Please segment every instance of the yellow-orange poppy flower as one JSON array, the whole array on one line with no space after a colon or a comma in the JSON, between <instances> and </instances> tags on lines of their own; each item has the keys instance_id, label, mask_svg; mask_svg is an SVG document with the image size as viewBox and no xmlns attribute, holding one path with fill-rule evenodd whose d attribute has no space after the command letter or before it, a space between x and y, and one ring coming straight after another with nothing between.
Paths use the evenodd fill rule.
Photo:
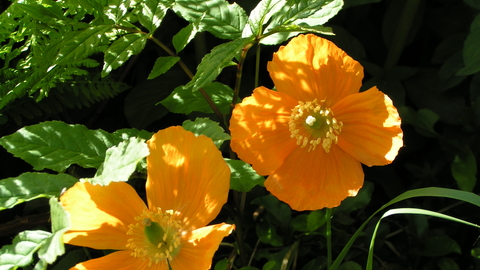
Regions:
<instances>
[{"instance_id":1,"label":"yellow-orange poppy flower","mask_svg":"<svg viewBox=\"0 0 480 270\"><path fill-rule=\"evenodd\" d=\"M403 143L400 117L390 98L374 87L364 92L359 92L363 75L363 67L331 42L312 34L296 36L286 46L282 46L273 56L267 67L277 91L261 87L256 88L251 95L235 106L230 123L231 146L241 159L251 164L260 175L269 175L265 183L266 188L275 196L297 210L311 210L338 206L347 196L355 196L363 184L364 176L361 163L368 166L389 164L393 161Z\"/></svg>"},{"instance_id":2,"label":"yellow-orange poppy flower","mask_svg":"<svg viewBox=\"0 0 480 270\"><path fill-rule=\"evenodd\" d=\"M150 152L147 161L148 176L146 186L147 206L130 185L122 182L114 182L107 186L98 186L87 183L77 183L60 197L61 203L70 215L71 228L64 236L64 243L98 249L118 250L108 255L78 264L71 269L125 270L143 270L147 269L168 270L170 265L174 270L210 269L213 255L223 238L231 233L234 226L224 223L207 226L218 214L227 199L229 188L230 171L221 154L210 139L204 136L198 137L180 127L170 127L157 133L147 142Z\"/></svg>"}]
</instances>

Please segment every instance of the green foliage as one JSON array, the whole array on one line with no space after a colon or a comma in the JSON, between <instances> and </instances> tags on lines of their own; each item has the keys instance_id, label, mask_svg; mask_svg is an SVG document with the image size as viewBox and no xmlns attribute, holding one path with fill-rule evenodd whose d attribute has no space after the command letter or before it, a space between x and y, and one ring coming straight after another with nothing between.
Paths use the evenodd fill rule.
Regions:
<instances>
[{"instance_id":1,"label":"green foliage","mask_svg":"<svg viewBox=\"0 0 480 270\"><path fill-rule=\"evenodd\" d=\"M219 149L224 141L232 139L231 138L218 123L213 121L208 118L196 118L194 121L188 120L182 123L182 127L186 130L190 131L197 136L204 135L210 138Z\"/></svg>"},{"instance_id":2,"label":"green foliage","mask_svg":"<svg viewBox=\"0 0 480 270\"><path fill-rule=\"evenodd\" d=\"M4 269L8 270L11 269L15 269L18 267L23 267L29 265L33 259L33 255L47 240L51 233L40 230L35 231L26 231L22 232L13 239L13 244L4 246L0 251L0 266Z\"/></svg>"},{"instance_id":3,"label":"green foliage","mask_svg":"<svg viewBox=\"0 0 480 270\"><path fill-rule=\"evenodd\" d=\"M11 208L18 204L35 199L43 197L48 197L59 196L61 192L70 187L77 182L77 179L67 174L59 174L57 175L39 172L27 172L17 177L7 178L0 181L0 210Z\"/></svg>"},{"instance_id":4,"label":"green foliage","mask_svg":"<svg viewBox=\"0 0 480 270\"><path fill-rule=\"evenodd\" d=\"M230 168L231 174L231 183L230 188L237 191L242 192L248 192L254 187L258 185L263 185L265 178L257 174L255 170L248 164L240 160L225 159L225 160Z\"/></svg>"}]
</instances>

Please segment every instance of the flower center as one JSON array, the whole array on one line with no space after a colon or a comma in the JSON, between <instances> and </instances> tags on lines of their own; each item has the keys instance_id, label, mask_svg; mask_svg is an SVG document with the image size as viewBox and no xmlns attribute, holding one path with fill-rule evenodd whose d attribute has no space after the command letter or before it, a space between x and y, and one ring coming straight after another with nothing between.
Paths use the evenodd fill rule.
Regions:
<instances>
[{"instance_id":1,"label":"flower center","mask_svg":"<svg viewBox=\"0 0 480 270\"><path fill-rule=\"evenodd\" d=\"M330 150L332 143L338 143L338 136L342 130L343 124L335 119L332 111L318 103L315 98L312 102L305 102L299 101L299 104L292 109L289 121L289 129L291 133L291 137L297 139L297 145L299 145L303 148L309 146L308 151L314 150L319 143L328 154ZM323 99L320 103L324 103Z\"/></svg>"},{"instance_id":2,"label":"flower center","mask_svg":"<svg viewBox=\"0 0 480 270\"><path fill-rule=\"evenodd\" d=\"M159 208L152 212L145 209L143 213L139 216L135 217L136 223L130 224L127 234L131 236L126 247L132 250L131 256L136 257L142 257L149 260L149 266L156 264L166 259L170 262L172 258L176 256L180 250L180 236L182 227L180 221L175 220L175 214L173 210L163 211Z\"/></svg>"}]
</instances>

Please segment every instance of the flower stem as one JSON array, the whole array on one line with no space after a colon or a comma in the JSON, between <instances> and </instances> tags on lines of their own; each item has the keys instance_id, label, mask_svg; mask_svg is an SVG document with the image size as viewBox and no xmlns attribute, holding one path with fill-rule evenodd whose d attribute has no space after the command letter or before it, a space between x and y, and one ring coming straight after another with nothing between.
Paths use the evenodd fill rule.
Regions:
<instances>
[{"instance_id":1,"label":"flower stem","mask_svg":"<svg viewBox=\"0 0 480 270\"><path fill-rule=\"evenodd\" d=\"M330 208L326 208L326 230L327 250L327 269L329 269L332 264L332 245L331 234L332 228L331 223L332 213L332 209Z\"/></svg>"},{"instance_id":2,"label":"flower stem","mask_svg":"<svg viewBox=\"0 0 480 270\"><path fill-rule=\"evenodd\" d=\"M256 53L255 74L254 85L255 88L258 87L259 83L259 78L260 54L261 53L260 46L261 46L259 41L257 44Z\"/></svg>"},{"instance_id":3,"label":"flower stem","mask_svg":"<svg viewBox=\"0 0 480 270\"><path fill-rule=\"evenodd\" d=\"M236 81L234 91L234 93L231 105L231 109L232 111L235 106L238 99L241 83L243 68L244 62L248 51L251 47L253 43L248 43L242 50L242 51L237 68Z\"/></svg>"}]
</instances>

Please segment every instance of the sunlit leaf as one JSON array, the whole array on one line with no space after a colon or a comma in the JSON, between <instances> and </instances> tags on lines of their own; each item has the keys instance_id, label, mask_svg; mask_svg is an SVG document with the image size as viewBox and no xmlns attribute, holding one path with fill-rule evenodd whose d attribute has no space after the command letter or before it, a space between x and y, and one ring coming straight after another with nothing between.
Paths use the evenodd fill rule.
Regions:
<instances>
[{"instance_id":1,"label":"sunlit leaf","mask_svg":"<svg viewBox=\"0 0 480 270\"><path fill-rule=\"evenodd\" d=\"M247 192L257 185L262 186L265 180L263 176L258 175L254 169L248 164L240 160L225 159L230 168L231 173L230 188L237 191L242 192Z\"/></svg>"},{"instance_id":2,"label":"sunlit leaf","mask_svg":"<svg viewBox=\"0 0 480 270\"><path fill-rule=\"evenodd\" d=\"M111 182L116 182L127 181L136 168L138 163L149 154L149 150L144 140L142 139L132 137L129 140L121 142L116 146L109 148L106 152L105 160L93 178L88 179L89 182L93 184L98 184L103 186L107 185Z\"/></svg>"},{"instance_id":3,"label":"sunlit leaf","mask_svg":"<svg viewBox=\"0 0 480 270\"><path fill-rule=\"evenodd\" d=\"M33 255L41 246L52 233L39 230L37 231L25 231L18 234L13 240L12 244L4 246L0 249L0 269L5 270L15 269L29 265L33 259Z\"/></svg>"},{"instance_id":4,"label":"sunlit leaf","mask_svg":"<svg viewBox=\"0 0 480 270\"><path fill-rule=\"evenodd\" d=\"M0 144L15 156L20 158L31 164L35 170L41 170L46 168L61 172L74 163L86 168L97 168L103 163L107 149L132 136L138 136L145 139L143 136L150 134L136 130L120 130L111 134L102 130L90 130L82 125L71 125L58 121L51 121L25 127L10 135L0 138Z\"/></svg>"},{"instance_id":5,"label":"sunlit leaf","mask_svg":"<svg viewBox=\"0 0 480 270\"><path fill-rule=\"evenodd\" d=\"M197 136L204 135L212 139L214 143L218 148L222 145L224 141L232 139L217 122L213 121L208 118L196 118L195 121L187 120L182 123L182 127L186 130L193 132Z\"/></svg>"},{"instance_id":6,"label":"sunlit leaf","mask_svg":"<svg viewBox=\"0 0 480 270\"><path fill-rule=\"evenodd\" d=\"M111 44L109 48L105 51L104 64L102 72L102 78L109 74L112 70L116 69L122 65L133 55L137 54L141 52L145 46L147 39L147 35L138 33L128 34L121 37Z\"/></svg>"},{"instance_id":7,"label":"sunlit leaf","mask_svg":"<svg viewBox=\"0 0 480 270\"><path fill-rule=\"evenodd\" d=\"M30 173L32 172L26 172L17 177L8 178L0 181L0 210L11 208L18 204L38 198L46 197L59 196L62 191L74 185L79 180L67 174L60 174L56 175L38 172Z\"/></svg>"},{"instance_id":8,"label":"sunlit leaf","mask_svg":"<svg viewBox=\"0 0 480 270\"><path fill-rule=\"evenodd\" d=\"M220 38L233 40L240 37L247 21L247 17L245 11L237 3L230 4L226 1L222 0L176 0L173 10L191 23L198 22L199 27L200 27ZM201 21L198 20L202 17Z\"/></svg>"},{"instance_id":9,"label":"sunlit leaf","mask_svg":"<svg viewBox=\"0 0 480 270\"><path fill-rule=\"evenodd\" d=\"M139 9L137 12L139 21L142 25L152 33L159 27L163 19L164 18L169 7L173 6L173 0L146 0L140 2Z\"/></svg>"},{"instance_id":10,"label":"sunlit leaf","mask_svg":"<svg viewBox=\"0 0 480 270\"><path fill-rule=\"evenodd\" d=\"M167 98L160 102L163 105L172 112L177 113L189 114L194 111L208 113L213 113L212 109L199 90L194 92L189 89L184 89L186 88L181 86L174 89L174 90ZM225 114L229 113L230 109L230 105L233 97L233 90L228 86L218 82L214 82L202 87L212 100L220 111Z\"/></svg>"},{"instance_id":11,"label":"sunlit leaf","mask_svg":"<svg viewBox=\"0 0 480 270\"><path fill-rule=\"evenodd\" d=\"M63 241L63 235L70 227L70 220L69 215L64 209L56 197L52 197L49 201L50 207L52 227L52 235L50 235L40 249L38 253L40 259L43 260L49 264L51 264L55 261L57 257L62 255L65 253L65 249Z\"/></svg>"},{"instance_id":12,"label":"sunlit leaf","mask_svg":"<svg viewBox=\"0 0 480 270\"><path fill-rule=\"evenodd\" d=\"M253 35L257 36L262 34L263 25L266 24L275 13L282 9L286 2L286 0L261 0L257 5L251 12L248 19L248 22L243 31L242 37L249 37Z\"/></svg>"}]
</instances>

